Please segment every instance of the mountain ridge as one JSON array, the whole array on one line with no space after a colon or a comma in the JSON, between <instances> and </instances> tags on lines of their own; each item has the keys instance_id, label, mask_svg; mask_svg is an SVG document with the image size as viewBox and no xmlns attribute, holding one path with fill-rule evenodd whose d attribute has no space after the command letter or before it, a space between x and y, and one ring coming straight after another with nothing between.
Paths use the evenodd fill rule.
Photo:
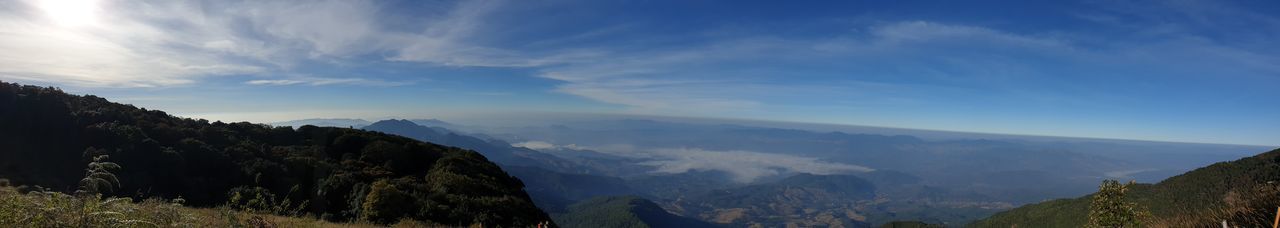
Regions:
<instances>
[{"instance_id":1,"label":"mountain ridge","mask_svg":"<svg viewBox=\"0 0 1280 228\"><path fill-rule=\"evenodd\" d=\"M633 196L616 196L612 197L597 197L581 201L568 207L568 213L555 215L557 221L567 228L585 228L608 227L631 228L652 228L669 227L694 228L706 228L717 227L716 225L694 219L682 217L669 213L652 201Z\"/></svg>"},{"instance_id":2,"label":"mountain ridge","mask_svg":"<svg viewBox=\"0 0 1280 228\"><path fill-rule=\"evenodd\" d=\"M300 212L332 221L364 220L384 224L407 218L452 225L480 224L510 226L530 226L551 220L532 203L521 182L478 153L382 133L346 128L304 126L296 129L243 122L234 123L175 117L164 112L115 103L93 95L72 95L51 87L29 86L0 82L0 149L0 172L15 185L37 185L59 191L72 191L92 156L110 155L110 161L124 167L115 173L120 183L114 192L104 192L111 196L146 196L183 199L189 206L208 207L237 202L233 195L258 196L262 201L256 205L297 207Z\"/></svg>"},{"instance_id":3,"label":"mountain ridge","mask_svg":"<svg viewBox=\"0 0 1280 228\"><path fill-rule=\"evenodd\" d=\"M1276 183L1280 181L1280 148L1260 154L1232 161L1222 162L1199 168L1164 180L1154 184L1140 184L1132 186L1127 196L1131 201L1151 210L1154 220L1148 221L1160 225L1187 226L1214 226L1222 219L1231 224L1247 226L1270 226L1275 204L1280 204L1280 200L1275 193L1279 193ZM969 227L1007 227L1011 225L1042 227L1082 227L1087 219L1091 194L1077 198L1053 200L1012 209L972 223ZM1266 216L1247 216L1248 212Z\"/></svg>"}]
</instances>

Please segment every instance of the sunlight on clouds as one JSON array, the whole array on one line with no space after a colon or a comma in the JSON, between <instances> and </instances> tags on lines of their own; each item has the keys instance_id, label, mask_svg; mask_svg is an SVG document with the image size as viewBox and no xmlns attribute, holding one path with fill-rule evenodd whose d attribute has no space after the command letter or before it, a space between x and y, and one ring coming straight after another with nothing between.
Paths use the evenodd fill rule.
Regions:
<instances>
[{"instance_id":1,"label":"sunlight on clouds","mask_svg":"<svg viewBox=\"0 0 1280 228\"><path fill-rule=\"evenodd\" d=\"M173 41L164 28L140 22L126 14L109 15L105 12L116 12L117 8L101 9L97 7L121 6L125 4L98 4L94 1L42 1L28 3L26 9L48 15L52 20L31 19L32 12L22 12L23 7L0 12L0 26L5 32L0 34L0 77L31 81L48 82L85 86L147 87L191 84L198 77L214 75L240 74L261 72L261 67L241 64L217 56L199 52L189 52Z\"/></svg>"},{"instance_id":2,"label":"sunlight on clouds","mask_svg":"<svg viewBox=\"0 0 1280 228\"><path fill-rule=\"evenodd\" d=\"M41 0L36 4L57 24L63 26L77 26L92 25L97 23L97 14L100 10L99 7L99 0Z\"/></svg>"},{"instance_id":3,"label":"sunlight on clouds","mask_svg":"<svg viewBox=\"0 0 1280 228\"><path fill-rule=\"evenodd\" d=\"M412 16L426 23L419 29L393 30L384 26L379 3L370 1L312 1L308 2L164 1L160 2L77 0L45 0L26 2L15 8L0 10L0 63L0 78L94 87L144 87L188 85L207 77L227 75L251 75L268 78L246 82L252 85L354 85L395 86L413 83L361 78L293 78L285 76L307 71L306 64L347 64L355 58L371 54L386 55L380 60L414 62L454 66L532 67L560 61L558 56L531 56L527 53L469 44L468 38L474 36L472 27L481 26L481 19L500 3L491 1L471 1L457 4L436 14L422 14Z\"/></svg>"}]
</instances>

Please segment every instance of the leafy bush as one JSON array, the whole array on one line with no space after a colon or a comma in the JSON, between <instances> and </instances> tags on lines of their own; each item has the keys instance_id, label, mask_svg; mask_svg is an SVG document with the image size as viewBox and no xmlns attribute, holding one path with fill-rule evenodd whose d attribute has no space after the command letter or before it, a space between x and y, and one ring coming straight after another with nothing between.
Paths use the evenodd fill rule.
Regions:
<instances>
[{"instance_id":1,"label":"leafy bush","mask_svg":"<svg viewBox=\"0 0 1280 228\"><path fill-rule=\"evenodd\" d=\"M412 197L397 188L387 180L378 180L372 185L362 204L362 209L360 218L366 221L383 224L387 224L395 222L405 215L410 215L416 213L416 208Z\"/></svg>"},{"instance_id":2,"label":"leafy bush","mask_svg":"<svg viewBox=\"0 0 1280 228\"><path fill-rule=\"evenodd\" d=\"M1121 184L1115 180L1104 180L1100 186L1098 192L1093 195L1093 200L1091 204L1088 223L1085 227L1107 228L1130 227L1142 227L1141 221L1149 217L1149 213L1138 205L1125 199L1125 195L1128 191L1128 187L1134 184L1132 181L1127 184Z\"/></svg>"},{"instance_id":3,"label":"leafy bush","mask_svg":"<svg viewBox=\"0 0 1280 228\"><path fill-rule=\"evenodd\" d=\"M262 213L287 216L301 216L309 201L304 201L297 203L292 202L289 196L279 197L262 187L251 187L244 186L235 188L229 191L229 198L226 206L236 210L247 211L253 213ZM298 192L298 188L296 187L290 191L290 195L294 194Z\"/></svg>"},{"instance_id":4,"label":"leafy bush","mask_svg":"<svg viewBox=\"0 0 1280 228\"><path fill-rule=\"evenodd\" d=\"M85 177L80 180L79 185L78 194L95 196L103 192L110 192L121 185L116 175L111 172L122 168L119 165L108 161L109 155L95 155L92 162L87 165ZM94 151L91 147L88 151Z\"/></svg>"}]
</instances>

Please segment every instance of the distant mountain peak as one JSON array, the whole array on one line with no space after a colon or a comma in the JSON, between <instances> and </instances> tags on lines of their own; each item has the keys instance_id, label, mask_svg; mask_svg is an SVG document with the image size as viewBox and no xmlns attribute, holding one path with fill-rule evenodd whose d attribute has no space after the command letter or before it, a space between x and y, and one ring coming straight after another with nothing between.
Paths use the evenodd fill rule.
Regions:
<instances>
[{"instance_id":1,"label":"distant mountain peak","mask_svg":"<svg viewBox=\"0 0 1280 228\"><path fill-rule=\"evenodd\" d=\"M389 119L385 120L381 120L373 123L368 126L385 126L389 125L394 126L421 126L416 123L412 121L405 119Z\"/></svg>"},{"instance_id":2,"label":"distant mountain peak","mask_svg":"<svg viewBox=\"0 0 1280 228\"><path fill-rule=\"evenodd\" d=\"M569 207L569 212L555 217L558 224L566 227L688 227L692 228L705 227L718 227L710 223L669 213L654 202L636 196L614 196L610 197L597 197L581 201Z\"/></svg>"},{"instance_id":3,"label":"distant mountain peak","mask_svg":"<svg viewBox=\"0 0 1280 228\"><path fill-rule=\"evenodd\" d=\"M452 129L460 127L458 125L437 119L431 118L429 119L408 119L406 120L422 126L433 127L448 128Z\"/></svg>"},{"instance_id":4,"label":"distant mountain peak","mask_svg":"<svg viewBox=\"0 0 1280 228\"><path fill-rule=\"evenodd\" d=\"M306 119L285 121L270 123L270 125L281 126L289 126L298 127L308 125L327 127L349 127L360 128L370 124L371 122L363 119L347 118L312 118Z\"/></svg>"}]
</instances>

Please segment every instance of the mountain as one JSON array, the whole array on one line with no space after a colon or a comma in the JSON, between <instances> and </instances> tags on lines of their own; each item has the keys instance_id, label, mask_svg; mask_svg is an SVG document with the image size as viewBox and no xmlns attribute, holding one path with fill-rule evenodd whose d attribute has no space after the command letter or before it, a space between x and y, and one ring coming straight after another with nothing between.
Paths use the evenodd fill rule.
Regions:
<instances>
[{"instance_id":1,"label":"mountain","mask_svg":"<svg viewBox=\"0 0 1280 228\"><path fill-rule=\"evenodd\" d=\"M690 228L715 227L715 225L698 220L677 216L669 213L651 201L632 196L621 196L617 197L599 197L586 200L569 206L567 212L563 214L557 214L555 218L557 223L566 228L591 228L604 227L627 228L670 227Z\"/></svg>"},{"instance_id":2,"label":"mountain","mask_svg":"<svg viewBox=\"0 0 1280 228\"><path fill-rule=\"evenodd\" d=\"M1154 219L1147 224L1156 227L1175 227L1216 226L1225 219L1231 226L1252 227L1264 227L1272 225L1276 205L1280 205L1280 156L1280 148L1250 157L1228 162L1221 162L1184 173L1154 184L1142 184L1131 187L1126 198L1150 210ZM997 214L969 225L972 227L1008 227L1015 225L1022 227L1082 227L1086 222L1092 195L1077 198L1054 200L1025 206Z\"/></svg>"},{"instance_id":3,"label":"mountain","mask_svg":"<svg viewBox=\"0 0 1280 228\"><path fill-rule=\"evenodd\" d=\"M510 143L499 140L489 140L455 132L441 127L431 127L423 126L409 120L392 120L379 121L362 128L367 130L393 134L428 142L459 147L476 151L500 165L509 166L530 166L539 167L565 173L595 173L589 168L581 166L553 155L522 147L514 147Z\"/></svg>"},{"instance_id":4,"label":"mountain","mask_svg":"<svg viewBox=\"0 0 1280 228\"><path fill-rule=\"evenodd\" d=\"M546 145L529 145L529 143L515 145L532 149L559 157L591 170L592 174L623 177L635 177L652 175L653 166L644 164L650 159L643 158L630 157L604 153L597 151L578 148L572 148L572 146L562 147L538 147Z\"/></svg>"},{"instance_id":5,"label":"mountain","mask_svg":"<svg viewBox=\"0 0 1280 228\"><path fill-rule=\"evenodd\" d=\"M458 126L451 123L436 119L415 119L411 120L408 120L418 125L430 127L436 127L447 128L456 127Z\"/></svg>"},{"instance_id":6,"label":"mountain","mask_svg":"<svg viewBox=\"0 0 1280 228\"><path fill-rule=\"evenodd\" d=\"M56 88L29 86L0 82L0 174L15 185L36 185L64 192L73 191L85 173L85 165L99 157L123 167L114 172L119 185L103 186L107 196L183 198L188 206L207 207L229 204L250 207L297 207L300 213L335 221L363 220L386 225L404 218L450 225L483 224L487 226L528 227L551 219L534 205L519 180L509 175L479 153L376 132L345 128L305 126L296 128L247 123L227 123L176 117L164 112L115 103L92 95L79 96L68 94Z\"/></svg>"},{"instance_id":7,"label":"mountain","mask_svg":"<svg viewBox=\"0 0 1280 228\"><path fill-rule=\"evenodd\" d=\"M880 228L943 228L946 226L938 224L932 224L916 221L896 221L887 223L881 225Z\"/></svg>"},{"instance_id":8,"label":"mountain","mask_svg":"<svg viewBox=\"0 0 1280 228\"><path fill-rule=\"evenodd\" d=\"M645 194L645 196L652 197L659 200L675 200L688 197L705 195L715 190L739 187L743 184L730 181L727 173L716 171L692 170L684 173L664 174L658 174L634 177L627 179L629 185L634 189Z\"/></svg>"},{"instance_id":9,"label":"mountain","mask_svg":"<svg viewBox=\"0 0 1280 228\"><path fill-rule=\"evenodd\" d=\"M536 167L514 166L508 166L503 169L523 181L526 185L525 189L539 207L551 213L563 212L571 204L578 201L600 196L615 196L636 194L637 192L628 187L627 182L621 178L583 174L574 174L560 173Z\"/></svg>"},{"instance_id":10,"label":"mountain","mask_svg":"<svg viewBox=\"0 0 1280 228\"><path fill-rule=\"evenodd\" d=\"M755 160L748 157L725 155L779 154L802 159L817 159L825 164L852 165L878 170L893 170L919 178L918 183L957 192L970 192L986 196L994 202L970 202L975 203L1002 203L1013 205L1041 202L1048 199L1077 196L1094 191L1093 185L1105 178L1133 178L1142 181L1156 181L1206 165L1238 158L1263 149L1247 146L1034 137L1030 138L1010 138L979 134L962 137L928 138L915 135L884 135L880 133L853 133L753 126L740 124L717 124L713 121L684 119L650 120L633 117L601 117L543 121L532 125L480 128L473 131L521 144L550 145L536 149L557 155L572 154L577 151L553 152L565 148L648 159L644 164L669 164L674 167L686 166L704 170L715 169L740 173L755 173L780 178L814 168L816 164L779 162L763 164L777 168L778 172L756 169L762 165L709 167L702 161L685 158L722 156L721 161L732 159ZM560 156L584 165L602 167L622 167L609 160ZM649 174L643 169L620 169L633 172L614 172L615 176L627 178ZM674 149L681 153L668 153ZM903 218L909 220L926 218Z\"/></svg>"},{"instance_id":11,"label":"mountain","mask_svg":"<svg viewBox=\"0 0 1280 228\"><path fill-rule=\"evenodd\" d=\"M277 126L286 126L299 127L307 125L326 127L355 128L361 128L372 123L362 119L336 118L325 119L317 118L315 119L305 119L270 123L270 125Z\"/></svg>"},{"instance_id":12,"label":"mountain","mask_svg":"<svg viewBox=\"0 0 1280 228\"><path fill-rule=\"evenodd\" d=\"M779 227L788 226L810 227L815 226L838 227L870 227L857 205L864 201L872 201L875 197L875 188L870 182L854 176L844 175L825 175L799 174L775 182L714 191L700 196L675 202L672 207L686 215L717 223L738 227L747 226Z\"/></svg>"},{"instance_id":13,"label":"mountain","mask_svg":"<svg viewBox=\"0 0 1280 228\"><path fill-rule=\"evenodd\" d=\"M625 195L634 193L624 180L614 177L593 175L597 170L557 156L526 148L513 146L509 143L500 140L486 139L456 132L442 127L433 127L418 125L424 120L379 120L363 129L399 135L429 142L460 147L476 151L491 159L524 183L531 198L538 207L549 212L563 212L570 204L589 198L598 196ZM426 123L433 123L429 119Z\"/></svg>"}]
</instances>

